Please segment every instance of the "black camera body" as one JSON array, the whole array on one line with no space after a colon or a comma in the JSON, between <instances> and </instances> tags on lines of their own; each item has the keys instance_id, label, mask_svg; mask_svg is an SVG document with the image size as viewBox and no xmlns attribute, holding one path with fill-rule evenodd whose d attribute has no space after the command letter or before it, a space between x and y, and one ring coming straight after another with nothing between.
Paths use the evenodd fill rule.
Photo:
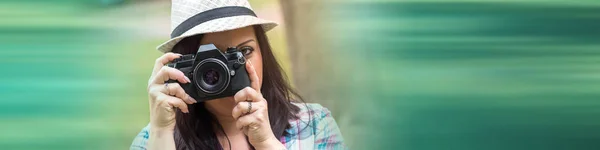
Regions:
<instances>
[{"instance_id":1,"label":"black camera body","mask_svg":"<svg viewBox=\"0 0 600 150\"><path fill-rule=\"evenodd\" d=\"M242 52L232 47L228 48L224 53L217 49L215 45L210 44L200 46L196 54L192 54L184 55L174 60L166 66L175 68L183 72L191 81L190 83L179 83L186 93L195 99L199 102L225 97L232 96L241 89L250 86L250 80L245 66L246 60ZM175 80L170 80L166 82L178 82Z\"/></svg>"}]
</instances>

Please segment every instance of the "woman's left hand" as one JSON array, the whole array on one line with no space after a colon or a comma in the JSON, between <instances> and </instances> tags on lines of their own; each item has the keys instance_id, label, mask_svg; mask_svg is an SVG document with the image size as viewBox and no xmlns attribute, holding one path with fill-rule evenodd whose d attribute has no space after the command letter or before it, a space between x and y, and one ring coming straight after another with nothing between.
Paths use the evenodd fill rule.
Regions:
<instances>
[{"instance_id":1,"label":"woman's left hand","mask_svg":"<svg viewBox=\"0 0 600 150\"><path fill-rule=\"evenodd\" d=\"M252 146L257 149L286 149L283 145L275 136L272 131L270 124L268 112L267 101L263 97L260 91L260 85L259 78L251 62L246 63L246 67L251 83L251 87L247 87L239 91L234 95L234 99L237 104L232 111L233 118L237 120L236 127L242 130L247 137Z\"/></svg>"}]
</instances>

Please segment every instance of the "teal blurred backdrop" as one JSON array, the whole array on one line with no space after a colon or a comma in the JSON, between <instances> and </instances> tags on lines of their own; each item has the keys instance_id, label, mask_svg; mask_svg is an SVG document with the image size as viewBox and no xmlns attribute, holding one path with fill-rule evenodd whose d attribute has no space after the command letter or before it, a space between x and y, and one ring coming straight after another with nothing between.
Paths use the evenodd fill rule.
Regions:
<instances>
[{"instance_id":1,"label":"teal blurred backdrop","mask_svg":"<svg viewBox=\"0 0 600 150\"><path fill-rule=\"evenodd\" d=\"M330 0L322 3L320 23L313 26L323 32L322 54L336 54L327 58L336 76L332 81L338 86L324 93L334 93L336 101L325 106L335 108L334 114L349 146L353 149L462 150L600 150L600 54L600 1L590 0L517 0L500 1L452 0L392 1ZM75 0L2 0L0 7L0 149L12 150L31 149L127 149L133 138L148 121L146 84L154 59L161 54L154 48L169 36L169 1ZM292 69L286 51L286 40L282 28L269 34L277 55L288 71ZM271 7L277 4L275 0L262 1L254 0L253 6L268 16L273 14Z\"/></svg>"},{"instance_id":2,"label":"teal blurred backdrop","mask_svg":"<svg viewBox=\"0 0 600 150\"><path fill-rule=\"evenodd\" d=\"M60 150L67 149L127 149L136 133L147 119L147 105L138 105L146 100L144 92L150 65L159 52L152 53L154 41L142 38L136 40L140 33L131 30L135 24L142 25L144 19L136 19L142 12L151 17L151 11L137 10L118 1L102 0L55 0L51 1L39 0L35 1L3 0L0 4L0 81L0 122L0 150L38 149ZM150 7L162 8L168 11L168 6L145 6Z\"/></svg>"},{"instance_id":3,"label":"teal blurred backdrop","mask_svg":"<svg viewBox=\"0 0 600 150\"><path fill-rule=\"evenodd\" d=\"M351 83L344 88L346 101L350 101L354 120L349 124L357 124L359 128L347 131L356 142L352 148L359 149L455 150L587 150L600 149L600 47L600 1L582 0L559 1L545 0L513 1L456 1L452 0L402 1L331 1L326 4L328 22L323 23L330 32L329 38L336 43L329 44L339 55L340 66L349 66L347 78Z\"/></svg>"}]
</instances>

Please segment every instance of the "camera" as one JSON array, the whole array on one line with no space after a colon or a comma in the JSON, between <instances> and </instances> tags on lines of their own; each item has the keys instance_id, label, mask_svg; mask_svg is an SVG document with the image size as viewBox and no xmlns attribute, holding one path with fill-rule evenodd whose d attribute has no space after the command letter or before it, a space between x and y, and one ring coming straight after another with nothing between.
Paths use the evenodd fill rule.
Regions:
<instances>
[{"instance_id":1,"label":"camera","mask_svg":"<svg viewBox=\"0 0 600 150\"><path fill-rule=\"evenodd\" d=\"M184 55L177 59L166 65L181 71L192 81L188 83L179 83L186 93L199 102L225 97L232 96L240 90L250 85L250 80L245 66L246 60L241 51L234 47L230 47L224 52L220 51L213 43L200 46L196 54L192 54ZM175 80L168 80L169 83L178 82Z\"/></svg>"}]
</instances>

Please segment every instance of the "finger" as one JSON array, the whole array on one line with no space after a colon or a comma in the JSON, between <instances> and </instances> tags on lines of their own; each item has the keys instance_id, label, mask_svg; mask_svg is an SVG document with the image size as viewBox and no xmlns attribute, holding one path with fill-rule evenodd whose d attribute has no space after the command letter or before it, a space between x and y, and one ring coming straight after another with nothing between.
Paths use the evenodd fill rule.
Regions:
<instances>
[{"instance_id":1,"label":"finger","mask_svg":"<svg viewBox=\"0 0 600 150\"><path fill-rule=\"evenodd\" d=\"M158 84L162 84L166 81L170 79L176 80L181 83L186 83L190 82L190 79L184 75L184 73L179 70L167 66L163 66L156 75L153 80L152 83Z\"/></svg>"},{"instance_id":2,"label":"finger","mask_svg":"<svg viewBox=\"0 0 600 150\"><path fill-rule=\"evenodd\" d=\"M244 127L248 127L246 128L249 129L253 130L258 129L258 128L260 124L263 120L262 114L260 113L253 113L250 115L246 115L241 117L237 119L236 123L236 127L239 129L244 129Z\"/></svg>"},{"instance_id":3,"label":"finger","mask_svg":"<svg viewBox=\"0 0 600 150\"><path fill-rule=\"evenodd\" d=\"M261 104L263 103L255 102L240 102L233 108L232 113L232 115L234 119L238 119L240 117L254 112L258 110L259 109L263 109L264 107L265 106Z\"/></svg>"},{"instance_id":4,"label":"finger","mask_svg":"<svg viewBox=\"0 0 600 150\"><path fill-rule=\"evenodd\" d=\"M169 105L180 109L182 112L187 113L189 112L187 104L182 100L176 97L170 96L163 93L157 97L157 100L160 102L165 102Z\"/></svg>"},{"instance_id":5,"label":"finger","mask_svg":"<svg viewBox=\"0 0 600 150\"><path fill-rule=\"evenodd\" d=\"M251 61L249 60L248 60L246 65L246 69L248 72L248 73L250 80L251 87L260 92L260 83L258 75Z\"/></svg>"},{"instance_id":6,"label":"finger","mask_svg":"<svg viewBox=\"0 0 600 150\"><path fill-rule=\"evenodd\" d=\"M160 69L162 67L166 64L179 57L183 55L169 52L164 54L163 55L155 60L155 64L153 70L152 75L155 75Z\"/></svg>"},{"instance_id":7,"label":"finger","mask_svg":"<svg viewBox=\"0 0 600 150\"><path fill-rule=\"evenodd\" d=\"M244 101L248 101L257 102L263 99L261 95L254 89L249 87L247 87L239 91L234 95L234 99L236 103L242 102Z\"/></svg>"},{"instance_id":8,"label":"finger","mask_svg":"<svg viewBox=\"0 0 600 150\"><path fill-rule=\"evenodd\" d=\"M169 95L173 96L173 95L185 101L185 103L189 104L193 104L198 102L197 101L187 94L180 84L176 83L168 83L161 87L164 87L162 88L161 88L161 92L166 94Z\"/></svg>"}]
</instances>

